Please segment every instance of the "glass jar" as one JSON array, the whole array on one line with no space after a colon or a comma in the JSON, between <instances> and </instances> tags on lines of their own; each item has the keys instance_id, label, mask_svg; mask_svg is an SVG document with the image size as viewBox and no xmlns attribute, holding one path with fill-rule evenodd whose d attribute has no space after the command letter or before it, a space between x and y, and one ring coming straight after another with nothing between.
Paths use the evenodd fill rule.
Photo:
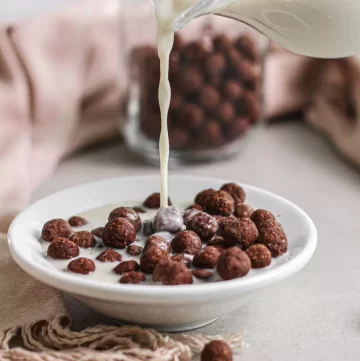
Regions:
<instances>
[{"instance_id":1,"label":"glass jar","mask_svg":"<svg viewBox=\"0 0 360 361\"><path fill-rule=\"evenodd\" d=\"M196 19L177 33L170 59L169 77L172 91L172 97L168 119L170 147L170 166L183 162L216 160L229 156L238 152L251 132L260 121L262 112L262 96L263 62L268 44L265 38L248 26L233 20L217 16L207 15ZM159 154L158 145L161 126L158 93L160 66L157 50L157 23L149 0L124 0L122 4L121 45L121 55L123 67L122 77L127 79L127 93L126 120L123 131L126 143L129 149L152 163L159 164Z\"/></svg>"}]
</instances>

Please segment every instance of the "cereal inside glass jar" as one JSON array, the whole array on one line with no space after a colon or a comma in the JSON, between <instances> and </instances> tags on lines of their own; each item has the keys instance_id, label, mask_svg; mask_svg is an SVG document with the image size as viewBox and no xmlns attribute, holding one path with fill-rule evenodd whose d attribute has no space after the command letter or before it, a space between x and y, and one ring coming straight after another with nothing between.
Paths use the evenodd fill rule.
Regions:
<instances>
[{"instance_id":1,"label":"cereal inside glass jar","mask_svg":"<svg viewBox=\"0 0 360 361\"><path fill-rule=\"evenodd\" d=\"M252 29L236 21L214 16L207 16L196 19L176 34L169 64L169 77L172 93L168 119L168 125L170 148L170 163L219 159L237 153L241 148L246 137L259 121L262 113L262 60L265 52L261 45L266 43L262 36ZM131 76L128 95L127 120L124 131L128 148L156 164L159 160L158 145L161 128L158 92L160 73L160 63L157 51L156 20L149 17L143 31L147 33L142 35L142 40L128 47L129 72ZM129 37L136 35L128 33Z\"/></svg>"}]
</instances>

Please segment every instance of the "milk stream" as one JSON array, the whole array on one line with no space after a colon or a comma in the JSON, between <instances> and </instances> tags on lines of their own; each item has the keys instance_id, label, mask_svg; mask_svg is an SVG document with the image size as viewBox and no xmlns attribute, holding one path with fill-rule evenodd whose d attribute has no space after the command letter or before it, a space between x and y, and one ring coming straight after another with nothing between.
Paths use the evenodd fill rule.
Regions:
<instances>
[{"instance_id":1,"label":"milk stream","mask_svg":"<svg viewBox=\"0 0 360 361\"><path fill-rule=\"evenodd\" d=\"M170 54L174 41L174 33L165 33L159 28L158 43L158 49L160 61L160 71L159 100L161 116L161 130L159 146L161 167L161 196L160 203L161 207L168 207L168 171L169 149L169 141L167 120L171 97L171 89L168 76L169 70L169 60Z\"/></svg>"},{"instance_id":2,"label":"milk stream","mask_svg":"<svg viewBox=\"0 0 360 361\"><path fill-rule=\"evenodd\" d=\"M168 75L169 71L169 59L174 41L174 32L172 28L173 22L174 20L184 8L176 10L175 5L175 1L169 0L158 0L156 5L155 12L158 24L158 52L160 60L160 73L159 96L159 102L161 117L161 131L159 143L161 182L161 189L160 206L163 208L168 206L168 173L169 151L168 118L168 114L171 97L171 89Z\"/></svg>"}]
</instances>

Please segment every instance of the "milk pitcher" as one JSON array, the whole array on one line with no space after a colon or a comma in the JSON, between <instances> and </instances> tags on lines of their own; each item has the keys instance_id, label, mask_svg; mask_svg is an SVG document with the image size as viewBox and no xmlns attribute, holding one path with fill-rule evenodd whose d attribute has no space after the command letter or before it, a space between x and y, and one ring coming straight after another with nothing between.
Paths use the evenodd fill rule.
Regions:
<instances>
[{"instance_id":1,"label":"milk pitcher","mask_svg":"<svg viewBox=\"0 0 360 361\"><path fill-rule=\"evenodd\" d=\"M360 24L358 20L360 15L360 2L356 0L268 0L153 0L155 8L163 7L165 2L172 4L173 14L173 29L179 29L196 17L209 13L235 19L250 26L285 48L301 55L323 58L338 58L356 55L360 53L360 43L358 39L360 32Z\"/></svg>"}]
</instances>

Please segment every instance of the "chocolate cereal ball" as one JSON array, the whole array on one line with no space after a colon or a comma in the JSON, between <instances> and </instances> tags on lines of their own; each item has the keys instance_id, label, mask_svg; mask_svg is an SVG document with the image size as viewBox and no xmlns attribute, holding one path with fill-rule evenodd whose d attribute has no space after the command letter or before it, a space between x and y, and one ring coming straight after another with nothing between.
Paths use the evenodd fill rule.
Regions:
<instances>
[{"instance_id":1,"label":"chocolate cereal ball","mask_svg":"<svg viewBox=\"0 0 360 361\"><path fill-rule=\"evenodd\" d=\"M229 246L233 246L238 245L242 248L246 248L250 246L256 242L258 238L259 234L257 229L254 223L250 219L246 218L239 219L233 216L225 217L219 229L219 235L222 236L225 242Z\"/></svg>"},{"instance_id":2,"label":"chocolate cereal ball","mask_svg":"<svg viewBox=\"0 0 360 361\"><path fill-rule=\"evenodd\" d=\"M243 91L243 89L240 83L234 80L227 80L224 85L223 92L225 98L231 101L236 101L241 98Z\"/></svg>"},{"instance_id":3,"label":"chocolate cereal ball","mask_svg":"<svg viewBox=\"0 0 360 361\"><path fill-rule=\"evenodd\" d=\"M251 261L252 268L263 268L269 266L271 263L272 257L271 253L267 247L265 245L261 244L254 244L247 249L246 252L249 257Z\"/></svg>"},{"instance_id":4,"label":"chocolate cereal ball","mask_svg":"<svg viewBox=\"0 0 360 361\"><path fill-rule=\"evenodd\" d=\"M182 90L187 93L193 93L201 89L203 85L203 78L201 73L197 67L193 66L188 66L190 67L184 68L182 70L182 74L180 84Z\"/></svg>"},{"instance_id":5,"label":"chocolate cereal ball","mask_svg":"<svg viewBox=\"0 0 360 361\"><path fill-rule=\"evenodd\" d=\"M195 129L201 127L203 124L205 119L203 110L198 106L194 104L188 103L189 104L185 104L181 111L179 115L179 126L185 129Z\"/></svg>"},{"instance_id":6,"label":"chocolate cereal ball","mask_svg":"<svg viewBox=\"0 0 360 361\"><path fill-rule=\"evenodd\" d=\"M208 119L206 123L206 125L202 131L201 140L210 147L218 147L223 145L227 142L226 141L223 135L223 130L221 126L217 121L212 119Z\"/></svg>"},{"instance_id":7,"label":"chocolate cereal ball","mask_svg":"<svg viewBox=\"0 0 360 361\"><path fill-rule=\"evenodd\" d=\"M148 197L143 203L144 207L152 209L156 209L160 208L160 193L154 193ZM172 203L169 197L168 200L168 205L171 206L172 204Z\"/></svg>"},{"instance_id":8,"label":"chocolate cereal ball","mask_svg":"<svg viewBox=\"0 0 360 361\"><path fill-rule=\"evenodd\" d=\"M210 85L207 85L203 87L198 95L198 102L199 104L202 108L203 109L207 111L211 111L217 107L220 101L220 95L219 93L214 86Z\"/></svg>"},{"instance_id":9,"label":"chocolate cereal ball","mask_svg":"<svg viewBox=\"0 0 360 361\"><path fill-rule=\"evenodd\" d=\"M194 277L203 280L208 280L212 278L213 276L213 272L207 270L201 269L196 269L198 270L193 270L192 273Z\"/></svg>"},{"instance_id":10,"label":"chocolate cereal ball","mask_svg":"<svg viewBox=\"0 0 360 361\"><path fill-rule=\"evenodd\" d=\"M153 220L153 229L158 232L165 231L172 233L180 232L183 228L184 223L183 222L183 218L181 212L177 207L173 206L168 207L159 209Z\"/></svg>"},{"instance_id":11,"label":"chocolate cereal ball","mask_svg":"<svg viewBox=\"0 0 360 361\"><path fill-rule=\"evenodd\" d=\"M207 247L201 250L195 255L193 259L193 263L194 267L199 268L214 268L218 262L221 253L219 249L215 247L211 246L207 246Z\"/></svg>"},{"instance_id":12,"label":"chocolate cereal ball","mask_svg":"<svg viewBox=\"0 0 360 361\"><path fill-rule=\"evenodd\" d=\"M109 214L108 221L112 221L116 219L117 218L124 218L131 222L135 228L136 232L140 231L141 229L142 224L141 219L137 212L136 212L130 207L120 207L115 209Z\"/></svg>"},{"instance_id":13,"label":"chocolate cereal ball","mask_svg":"<svg viewBox=\"0 0 360 361\"><path fill-rule=\"evenodd\" d=\"M120 275L124 274L128 272L134 271L138 271L140 267L138 263L134 260L128 260L130 261L126 261L122 262L113 269L113 272Z\"/></svg>"},{"instance_id":14,"label":"chocolate cereal ball","mask_svg":"<svg viewBox=\"0 0 360 361\"><path fill-rule=\"evenodd\" d=\"M222 341L214 340L207 344L203 350L201 354L201 361L233 361L233 357L232 352L230 348L227 344Z\"/></svg>"},{"instance_id":15,"label":"chocolate cereal ball","mask_svg":"<svg viewBox=\"0 0 360 361\"><path fill-rule=\"evenodd\" d=\"M94 262L90 259L86 258L77 258L69 263L68 268L67 266L68 271L75 273L81 274L85 275L94 272L96 267Z\"/></svg>"},{"instance_id":16,"label":"chocolate cereal ball","mask_svg":"<svg viewBox=\"0 0 360 361\"><path fill-rule=\"evenodd\" d=\"M228 216L230 217L224 217L221 223L221 226L219 226L218 235L223 238L224 241L227 246L235 246L240 239L241 235L241 228L240 224L239 219L233 216Z\"/></svg>"},{"instance_id":17,"label":"chocolate cereal ball","mask_svg":"<svg viewBox=\"0 0 360 361\"><path fill-rule=\"evenodd\" d=\"M233 247L224 251L221 255L218 261L217 270L221 277L225 280L230 280L246 276L250 270L251 266L251 262L249 256L243 251L237 247Z\"/></svg>"},{"instance_id":18,"label":"chocolate cereal ball","mask_svg":"<svg viewBox=\"0 0 360 361\"><path fill-rule=\"evenodd\" d=\"M236 110L234 106L231 102L226 101L222 101L216 110L216 115L222 123L228 124L232 122L236 114L235 112Z\"/></svg>"},{"instance_id":19,"label":"chocolate cereal ball","mask_svg":"<svg viewBox=\"0 0 360 361\"><path fill-rule=\"evenodd\" d=\"M252 245L257 241L259 237L259 233L256 226L254 222L252 222L250 218L242 218L238 221L240 221L241 231L241 239L239 242L239 246L244 249L248 248Z\"/></svg>"},{"instance_id":20,"label":"chocolate cereal ball","mask_svg":"<svg viewBox=\"0 0 360 361\"><path fill-rule=\"evenodd\" d=\"M239 204L244 202L246 197L246 194L243 188L237 184L235 183L227 183L222 186L221 189L229 194L233 197L235 204Z\"/></svg>"},{"instance_id":21,"label":"chocolate cereal ball","mask_svg":"<svg viewBox=\"0 0 360 361\"><path fill-rule=\"evenodd\" d=\"M118 253L115 251L111 249L108 249L99 254L96 258L98 261L103 262L114 262L119 261L119 263L122 259L122 256Z\"/></svg>"},{"instance_id":22,"label":"chocolate cereal ball","mask_svg":"<svg viewBox=\"0 0 360 361\"><path fill-rule=\"evenodd\" d=\"M277 257L282 255L286 253L288 248L288 242L287 237L282 227L277 221L270 219L260 224L262 225L259 228L259 243L263 244L270 250L272 257Z\"/></svg>"},{"instance_id":23,"label":"chocolate cereal ball","mask_svg":"<svg viewBox=\"0 0 360 361\"><path fill-rule=\"evenodd\" d=\"M160 282L164 285L177 285L192 284L193 280L191 272L183 262L166 261L159 264L155 267L152 278L154 282Z\"/></svg>"},{"instance_id":24,"label":"chocolate cereal ball","mask_svg":"<svg viewBox=\"0 0 360 361\"><path fill-rule=\"evenodd\" d=\"M49 246L47 251L47 255L52 258L55 259L70 259L78 256L79 254L79 249L78 245L68 239L60 237L58 237L53 240Z\"/></svg>"},{"instance_id":25,"label":"chocolate cereal ball","mask_svg":"<svg viewBox=\"0 0 360 361\"><path fill-rule=\"evenodd\" d=\"M206 69L209 75L210 73L212 77L217 76L219 76L223 71L226 65L225 57L220 53L216 52L207 57L205 65L205 69Z\"/></svg>"},{"instance_id":26,"label":"chocolate cereal ball","mask_svg":"<svg viewBox=\"0 0 360 361\"><path fill-rule=\"evenodd\" d=\"M206 189L197 194L195 198L195 204L197 204L203 206L205 205L205 201L208 196L213 194L216 191L212 188L208 188L210 189Z\"/></svg>"},{"instance_id":27,"label":"chocolate cereal ball","mask_svg":"<svg viewBox=\"0 0 360 361\"><path fill-rule=\"evenodd\" d=\"M208 213L213 215L217 215L228 216L232 214L235 206L233 197L225 191L221 190L215 192L207 197L205 201L205 208Z\"/></svg>"},{"instance_id":28,"label":"chocolate cereal ball","mask_svg":"<svg viewBox=\"0 0 360 361\"><path fill-rule=\"evenodd\" d=\"M146 273L152 274L157 264L161 262L168 261L170 257L168 252L164 250L157 247L151 247L143 253L140 259L140 269Z\"/></svg>"},{"instance_id":29,"label":"chocolate cereal ball","mask_svg":"<svg viewBox=\"0 0 360 361\"><path fill-rule=\"evenodd\" d=\"M250 218L254 211L254 210L250 205L246 204L237 204L235 207L234 215L238 218Z\"/></svg>"},{"instance_id":30,"label":"chocolate cereal ball","mask_svg":"<svg viewBox=\"0 0 360 361\"><path fill-rule=\"evenodd\" d=\"M213 40L214 48L221 53L225 53L230 49L233 47L233 43L231 39L225 35L224 34L216 36Z\"/></svg>"},{"instance_id":31,"label":"chocolate cereal ball","mask_svg":"<svg viewBox=\"0 0 360 361\"><path fill-rule=\"evenodd\" d=\"M106 224L103 237L103 242L105 246L110 247L124 249L136 240L136 232L134 227L131 222L124 218L116 218L116 219Z\"/></svg>"},{"instance_id":32,"label":"chocolate cereal ball","mask_svg":"<svg viewBox=\"0 0 360 361\"><path fill-rule=\"evenodd\" d=\"M184 263L187 267L190 267L192 262L191 258L187 257L183 254L176 254L171 257L171 260L175 262L180 262Z\"/></svg>"},{"instance_id":33,"label":"chocolate cereal ball","mask_svg":"<svg viewBox=\"0 0 360 361\"><path fill-rule=\"evenodd\" d=\"M197 41L193 41L188 43L183 47L182 52L183 57L186 62L193 62L197 63L201 62L207 57L208 53L208 52L202 43L202 42Z\"/></svg>"},{"instance_id":34,"label":"chocolate cereal ball","mask_svg":"<svg viewBox=\"0 0 360 361\"><path fill-rule=\"evenodd\" d=\"M201 213L196 214L188 221L187 225L187 229L193 231L200 237L203 242L210 240L214 236L218 229L218 224L215 218L204 212L199 212Z\"/></svg>"},{"instance_id":35,"label":"chocolate cereal ball","mask_svg":"<svg viewBox=\"0 0 360 361\"><path fill-rule=\"evenodd\" d=\"M132 256L136 256L140 255L143 251L143 247L142 247L135 245L129 245L127 249L127 253Z\"/></svg>"},{"instance_id":36,"label":"chocolate cereal ball","mask_svg":"<svg viewBox=\"0 0 360 361\"><path fill-rule=\"evenodd\" d=\"M102 239L104 232L104 227L100 227L93 229L91 232L94 236L99 238Z\"/></svg>"},{"instance_id":37,"label":"chocolate cereal ball","mask_svg":"<svg viewBox=\"0 0 360 361\"><path fill-rule=\"evenodd\" d=\"M184 253L192 255L195 255L202 247L202 242L200 238L195 232L191 231L183 231L176 234L171 243L171 246L174 253Z\"/></svg>"},{"instance_id":38,"label":"chocolate cereal ball","mask_svg":"<svg viewBox=\"0 0 360 361\"><path fill-rule=\"evenodd\" d=\"M262 223L268 220L275 220L275 216L270 212L266 210L262 209L256 209L252 214L250 218L255 223L258 228L260 227Z\"/></svg>"},{"instance_id":39,"label":"chocolate cereal ball","mask_svg":"<svg viewBox=\"0 0 360 361\"><path fill-rule=\"evenodd\" d=\"M81 231L74 233L70 238L70 240L78 245L79 247L84 248L91 248L95 246L96 244L95 238L93 234L91 232L85 231Z\"/></svg>"},{"instance_id":40,"label":"chocolate cereal ball","mask_svg":"<svg viewBox=\"0 0 360 361\"><path fill-rule=\"evenodd\" d=\"M146 278L144 274L141 272L132 271L132 272L125 273L121 278L120 281L120 283L125 284L140 284L144 282Z\"/></svg>"},{"instance_id":41,"label":"chocolate cereal ball","mask_svg":"<svg viewBox=\"0 0 360 361\"><path fill-rule=\"evenodd\" d=\"M73 227L80 227L85 225L89 223L88 222L85 218L77 216L72 216L68 221L69 225Z\"/></svg>"},{"instance_id":42,"label":"chocolate cereal ball","mask_svg":"<svg viewBox=\"0 0 360 361\"><path fill-rule=\"evenodd\" d=\"M185 226L187 226L188 221L196 214L200 213L202 211L200 211L196 209L190 209L186 210L183 214L183 221Z\"/></svg>"},{"instance_id":43,"label":"chocolate cereal ball","mask_svg":"<svg viewBox=\"0 0 360 361\"><path fill-rule=\"evenodd\" d=\"M69 238L73 232L69 223L63 219L54 219L45 223L43 227L41 236L44 241L51 242L56 238L58 237Z\"/></svg>"},{"instance_id":44,"label":"chocolate cereal ball","mask_svg":"<svg viewBox=\"0 0 360 361\"><path fill-rule=\"evenodd\" d=\"M145 244L144 251L145 253L149 248L154 247L156 247L161 249L169 253L170 253L171 249L171 247L170 242L166 239L160 236L155 235L151 235L147 240Z\"/></svg>"}]
</instances>

